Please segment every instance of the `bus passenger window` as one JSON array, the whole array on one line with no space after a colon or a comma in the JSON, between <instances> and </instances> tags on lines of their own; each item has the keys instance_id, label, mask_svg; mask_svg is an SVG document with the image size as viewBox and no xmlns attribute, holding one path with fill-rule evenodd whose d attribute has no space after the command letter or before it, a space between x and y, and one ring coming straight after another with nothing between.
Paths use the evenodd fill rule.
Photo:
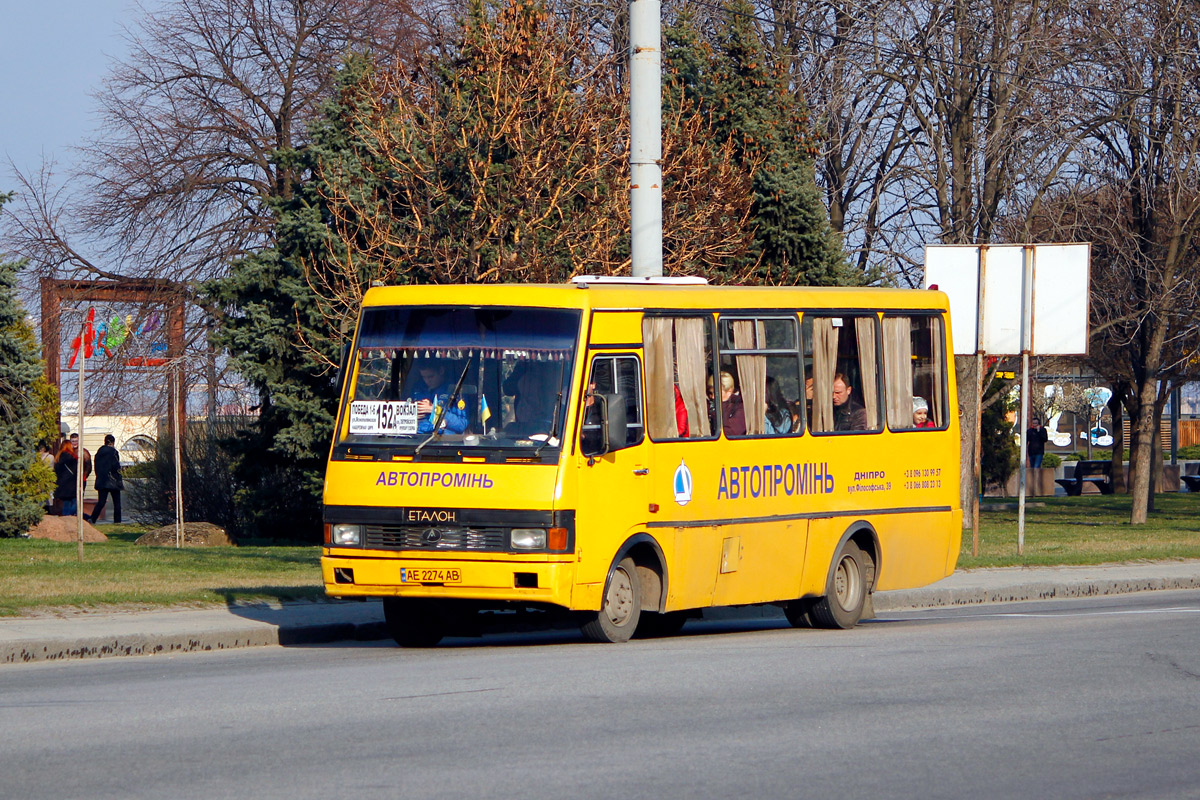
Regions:
<instances>
[{"instance_id":1,"label":"bus passenger window","mask_svg":"<svg viewBox=\"0 0 1200 800\"><path fill-rule=\"evenodd\" d=\"M643 341L646 363L647 426L651 438L657 441L686 438L710 438L719 428L715 407L710 407L706 393L706 381L711 374L712 355L711 320L707 317L664 317L647 315L643 320Z\"/></svg>"},{"instance_id":2,"label":"bus passenger window","mask_svg":"<svg viewBox=\"0 0 1200 800\"><path fill-rule=\"evenodd\" d=\"M587 390L584 400L580 442L581 452L585 455L600 453L603 443L602 420L599 403L596 398L599 394L617 398L624 404L626 427L623 440L609 442L609 452L641 443L644 437L644 428L641 414L642 400L640 366L637 357L631 356L596 356L592 361Z\"/></svg>"},{"instance_id":3,"label":"bus passenger window","mask_svg":"<svg viewBox=\"0 0 1200 800\"><path fill-rule=\"evenodd\" d=\"M885 371L888 426L893 430L909 430L930 428L943 429L947 426L946 401L946 366L941 317L932 315L888 315L883 318L883 344Z\"/></svg>"},{"instance_id":4,"label":"bus passenger window","mask_svg":"<svg viewBox=\"0 0 1200 800\"><path fill-rule=\"evenodd\" d=\"M805 344L811 354L811 371L813 382L812 410L810 426L817 433L844 432L873 432L882 429L877 337L878 319L874 314L860 314L820 315L808 312L804 318Z\"/></svg>"},{"instance_id":5,"label":"bus passenger window","mask_svg":"<svg viewBox=\"0 0 1200 800\"><path fill-rule=\"evenodd\" d=\"M721 414L724 421L732 417L735 422L725 425L726 436L787 435L802 429L802 419L796 404L803 395L803 385L800 378L800 359L799 340L795 318L784 316L745 318L721 316L719 330L720 365L723 375L728 374L735 380L735 392L724 401Z\"/></svg>"}]
</instances>

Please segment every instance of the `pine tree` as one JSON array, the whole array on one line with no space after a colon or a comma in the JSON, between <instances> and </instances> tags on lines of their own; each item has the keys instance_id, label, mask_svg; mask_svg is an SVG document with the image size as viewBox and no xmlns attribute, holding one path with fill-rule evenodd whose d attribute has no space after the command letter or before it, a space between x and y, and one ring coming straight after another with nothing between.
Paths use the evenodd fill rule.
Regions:
<instances>
[{"instance_id":1,"label":"pine tree","mask_svg":"<svg viewBox=\"0 0 1200 800\"><path fill-rule=\"evenodd\" d=\"M816 152L810 133L806 107L797 92L791 87L785 71L769 63L767 50L753 24L753 7L745 0L732 0L726 6L725 20L710 46L698 33L693 19L685 13L665 33L668 71L672 78L664 95L668 103L691 102L709 119L718 136L732 145L742 167L752 175L754 200L750 217L754 232L746 282L780 285L856 285L867 279L847 266L839 241L830 226L820 190L816 184L813 158Z\"/></svg>"},{"instance_id":2,"label":"pine tree","mask_svg":"<svg viewBox=\"0 0 1200 800\"><path fill-rule=\"evenodd\" d=\"M36 458L36 447L38 440L38 404L33 387L44 372L33 336L25 319L25 312L17 296L16 279L22 264L11 262L0 262L0 536L16 536L24 533L39 520L43 512L42 504L49 492L46 478L47 468Z\"/></svg>"}]
</instances>

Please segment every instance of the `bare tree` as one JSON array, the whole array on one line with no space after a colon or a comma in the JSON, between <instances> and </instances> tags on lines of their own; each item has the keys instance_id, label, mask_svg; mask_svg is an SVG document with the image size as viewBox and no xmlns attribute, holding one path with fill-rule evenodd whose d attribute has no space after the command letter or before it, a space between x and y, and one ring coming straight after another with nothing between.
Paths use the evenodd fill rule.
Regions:
<instances>
[{"instance_id":1,"label":"bare tree","mask_svg":"<svg viewBox=\"0 0 1200 800\"><path fill-rule=\"evenodd\" d=\"M35 269L93 277L144 276L166 277L181 282L202 280L222 273L229 261L263 245L270 237L272 199L287 196L296 177L273 154L304 145L306 122L317 114L341 57L349 50L407 51L414 45L412 16L406 0L176 0L155 11L141 10L142 22L127 34L130 57L115 66L98 94L102 123L99 136L81 147L80 172L63 191L48 166L35 175L18 175L20 205L8 220L11 249L29 258Z\"/></svg>"},{"instance_id":2,"label":"bare tree","mask_svg":"<svg viewBox=\"0 0 1200 800\"><path fill-rule=\"evenodd\" d=\"M1074 182L1071 191L1053 199L1036 217L1038 226L1093 242L1091 362L1112 381L1116 397L1129 413L1132 437L1131 458L1132 524L1145 523L1152 499L1151 484L1162 411L1170 392L1180 381L1195 378L1194 362L1200 343L1200 288L1196 280L1200 257L1200 144L1193 121L1200 106L1200 35L1194 2L1181 6L1161 0L1144 0L1116 9L1095 1L1078 6L1071 20L1073 78L1078 84L1098 87L1086 93L1086 115L1079 118L1093 147L1079 152L1073 164ZM1114 462L1119 463L1119 447L1115 447Z\"/></svg>"},{"instance_id":3,"label":"bare tree","mask_svg":"<svg viewBox=\"0 0 1200 800\"><path fill-rule=\"evenodd\" d=\"M112 279L152 277L170 280L189 297L196 283L224 273L231 261L266 245L271 237L274 201L288 197L298 177L277 153L305 146L307 122L318 114L342 57L350 50L374 50L394 57L416 47L416 24L407 0L174 0L151 10L140 8L140 22L126 33L130 56L114 65L98 94L101 125L96 138L80 146L78 172L61 179L52 163L31 174L17 174L17 201L6 209L5 242L13 252L28 258L31 272L39 276ZM212 366L206 344L204 311L189 313L189 344ZM100 394L116 397L113 384L132 377L127 369L98 374ZM149 374L143 377L152 384L162 381Z\"/></svg>"}]
</instances>

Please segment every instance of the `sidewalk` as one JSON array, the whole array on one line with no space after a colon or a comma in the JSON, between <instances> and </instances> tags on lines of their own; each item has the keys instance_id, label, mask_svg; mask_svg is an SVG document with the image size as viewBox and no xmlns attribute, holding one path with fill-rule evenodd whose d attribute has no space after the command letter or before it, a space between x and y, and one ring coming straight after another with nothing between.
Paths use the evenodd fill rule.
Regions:
<instances>
[{"instance_id":1,"label":"sidewalk","mask_svg":"<svg viewBox=\"0 0 1200 800\"><path fill-rule=\"evenodd\" d=\"M36 661L216 650L251 646L316 644L350 640L369 641L387 638L381 602L326 602L246 605L197 609L184 608L122 613L80 613L9 618L0 618L0 665ZM907 609L1105 595L1151 590L1200 588L1200 560L1086 567L1014 568L962 571L922 589L876 593L873 598L876 613ZM783 616L777 606L746 607L706 611L705 618L729 619Z\"/></svg>"}]
</instances>

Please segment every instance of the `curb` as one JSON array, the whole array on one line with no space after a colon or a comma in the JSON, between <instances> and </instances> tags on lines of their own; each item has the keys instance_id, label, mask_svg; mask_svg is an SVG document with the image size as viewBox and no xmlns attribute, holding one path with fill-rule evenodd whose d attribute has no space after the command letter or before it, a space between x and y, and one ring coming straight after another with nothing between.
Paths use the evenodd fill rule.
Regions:
<instances>
[{"instance_id":1,"label":"curb","mask_svg":"<svg viewBox=\"0 0 1200 800\"><path fill-rule=\"evenodd\" d=\"M991 588L942 588L932 587L894 592L880 592L873 596L876 611L885 611L1016 602L1035 600L1079 598L1123 594L1157 590L1183 590L1200 588L1200 576L1180 576L1182 577L1109 579L1063 582L1035 581L1014 586Z\"/></svg>"}]
</instances>

